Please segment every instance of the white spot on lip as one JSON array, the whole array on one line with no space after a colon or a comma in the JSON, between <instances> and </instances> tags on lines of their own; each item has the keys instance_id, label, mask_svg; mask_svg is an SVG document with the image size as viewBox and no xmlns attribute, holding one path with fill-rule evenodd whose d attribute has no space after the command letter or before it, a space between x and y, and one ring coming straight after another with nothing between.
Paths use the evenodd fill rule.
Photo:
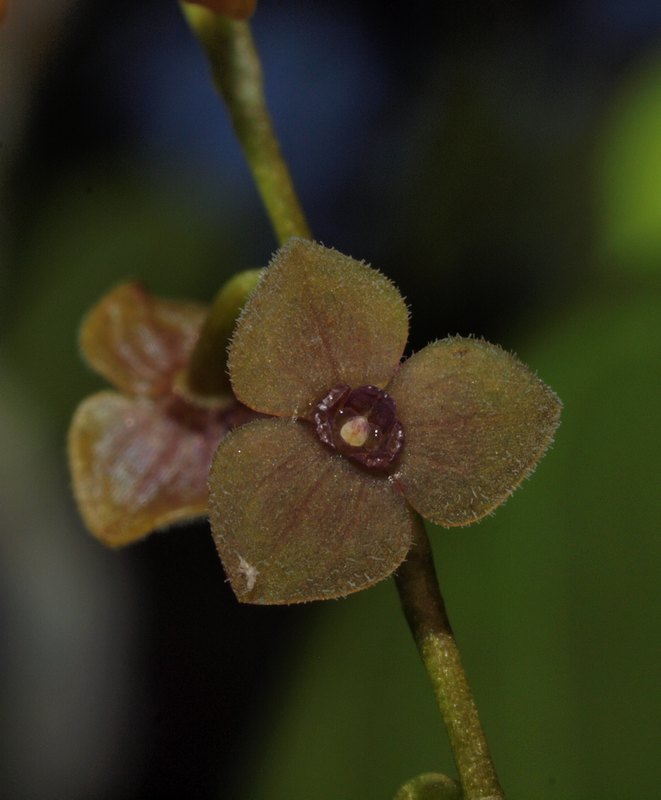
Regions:
<instances>
[{"instance_id":1,"label":"white spot on lip","mask_svg":"<svg viewBox=\"0 0 661 800\"><path fill-rule=\"evenodd\" d=\"M249 592L254 589L259 572L256 567L247 562L240 554L239 559L238 571L245 578L246 584L246 591Z\"/></svg>"},{"instance_id":2,"label":"white spot on lip","mask_svg":"<svg viewBox=\"0 0 661 800\"><path fill-rule=\"evenodd\" d=\"M365 416L356 416L344 423L340 430L340 435L345 442L351 446L356 447L361 447L365 444L370 432L370 426Z\"/></svg>"}]
</instances>

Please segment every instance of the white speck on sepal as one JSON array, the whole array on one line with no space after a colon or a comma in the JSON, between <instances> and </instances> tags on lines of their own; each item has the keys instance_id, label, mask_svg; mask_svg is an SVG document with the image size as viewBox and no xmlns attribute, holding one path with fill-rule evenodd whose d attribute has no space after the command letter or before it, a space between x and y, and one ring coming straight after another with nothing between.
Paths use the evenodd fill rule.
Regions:
<instances>
[{"instance_id":1,"label":"white speck on sepal","mask_svg":"<svg viewBox=\"0 0 661 800\"><path fill-rule=\"evenodd\" d=\"M259 573L256 567L252 565L239 554L239 560L238 571L245 578L246 584L246 591L250 592L254 589Z\"/></svg>"}]
</instances>

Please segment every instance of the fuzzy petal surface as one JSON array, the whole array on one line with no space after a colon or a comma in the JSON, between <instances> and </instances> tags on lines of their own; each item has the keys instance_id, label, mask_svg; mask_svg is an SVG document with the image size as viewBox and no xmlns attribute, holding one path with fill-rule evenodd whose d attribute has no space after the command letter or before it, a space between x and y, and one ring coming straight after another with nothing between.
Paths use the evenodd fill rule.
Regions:
<instances>
[{"instance_id":1,"label":"fuzzy petal surface","mask_svg":"<svg viewBox=\"0 0 661 800\"><path fill-rule=\"evenodd\" d=\"M455 337L430 344L405 362L388 388L396 403L398 416L404 427L405 445L395 478L411 505L424 517L440 525L455 526L473 523L501 504L533 470L551 442L559 421L561 404L557 396L520 361L500 348L480 340Z\"/></svg>"},{"instance_id":2,"label":"fuzzy petal surface","mask_svg":"<svg viewBox=\"0 0 661 800\"><path fill-rule=\"evenodd\" d=\"M359 261L307 240L291 239L276 255L239 319L229 351L228 365L234 391L239 400L258 411L277 416L306 416L315 402L332 387L342 384L357 386L368 384L383 387L391 378L399 362L406 343L408 330L408 310L397 288L384 276Z\"/></svg>"},{"instance_id":3,"label":"fuzzy petal surface","mask_svg":"<svg viewBox=\"0 0 661 800\"><path fill-rule=\"evenodd\" d=\"M168 391L176 374L186 366L207 312L203 306L192 303L174 301L153 297L138 283L126 283L117 287L104 296L89 312L83 322L80 334L80 342L83 353L90 366L127 394L157 396Z\"/></svg>"},{"instance_id":4,"label":"fuzzy petal surface","mask_svg":"<svg viewBox=\"0 0 661 800\"><path fill-rule=\"evenodd\" d=\"M396 493L387 478L373 476L326 450L305 423L274 419L251 422L228 435L218 448L209 476L210 517L214 538L231 584L239 600L252 603L281 604L341 597L368 587L391 574L404 559L412 538L411 514L402 497Z\"/></svg>"},{"instance_id":5,"label":"fuzzy petal surface","mask_svg":"<svg viewBox=\"0 0 661 800\"><path fill-rule=\"evenodd\" d=\"M69 456L75 496L87 527L100 540L113 547L127 544L146 535L157 528L205 514L207 505L207 475L214 451L228 427L225 418L217 413L199 411L192 417L180 408L170 408L145 398L129 398L113 392L101 392L83 401L75 413L69 432Z\"/></svg>"}]
</instances>

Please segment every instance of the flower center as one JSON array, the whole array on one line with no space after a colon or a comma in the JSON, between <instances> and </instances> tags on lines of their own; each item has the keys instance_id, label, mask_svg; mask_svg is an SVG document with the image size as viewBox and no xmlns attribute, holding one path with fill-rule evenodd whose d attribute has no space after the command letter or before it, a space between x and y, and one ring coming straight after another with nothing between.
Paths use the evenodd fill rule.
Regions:
<instances>
[{"instance_id":1,"label":"flower center","mask_svg":"<svg viewBox=\"0 0 661 800\"><path fill-rule=\"evenodd\" d=\"M316 431L321 441L346 457L372 469L385 470L390 468L402 447L404 440L403 428L396 415L396 407L393 399L384 391L370 385L363 386L353 389L345 384L333 388L319 401L314 412Z\"/></svg>"},{"instance_id":2,"label":"flower center","mask_svg":"<svg viewBox=\"0 0 661 800\"><path fill-rule=\"evenodd\" d=\"M369 422L366 417L361 416L357 416L344 423L340 429L340 435L347 444L353 447L362 447L368 438L370 430Z\"/></svg>"}]
</instances>

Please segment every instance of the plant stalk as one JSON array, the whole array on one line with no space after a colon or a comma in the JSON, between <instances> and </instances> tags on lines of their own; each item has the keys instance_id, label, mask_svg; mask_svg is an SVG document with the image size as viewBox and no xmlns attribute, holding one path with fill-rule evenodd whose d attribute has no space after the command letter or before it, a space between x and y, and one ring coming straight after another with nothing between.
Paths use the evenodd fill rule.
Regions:
<instances>
[{"instance_id":1,"label":"plant stalk","mask_svg":"<svg viewBox=\"0 0 661 800\"><path fill-rule=\"evenodd\" d=\"M196 5L181 2L181 6L188 23L203 46L210 61L214 83L221 94L229 111L234 129L241 145L280 245L293 236L311 239L311 234L278 142L266 103L261 65L248 22L232 20Z\"/></svg>"},{"instance_id":2,"label":"plant stalk","mask_svg":"<svg viewBox=\"0 0 661 800\"><path fill-rule=\"evenodd\" d=\"M406 561L399 569L395 577L404 613L432 684L438 705L445 723L465 800L504 800L504 793L498 781L474 700L465 674L437 580L432 553L422 519L416 514L414 543Z\"/></svg>"},{"instance_id":3,"label":"plant stalk","mask_svg":"<svg viewBox=\"0 0 661 800\"><path fill-rule=\"evenodd\" d=\"M311 234L278 143L265 98L261 65L248 22L233 21L199 6L182 2L181 6L188 23L203 46L210 61L215 84L225 102L254 179L280 245L292 236L311 238ZM416 514L414 543L407 560L398 570L396 581L404 612L432 683L436 698L447 729L465 800L505 800L498 781L438 585L431 550L421 518Z\"/></svg>"}]
</instances>

